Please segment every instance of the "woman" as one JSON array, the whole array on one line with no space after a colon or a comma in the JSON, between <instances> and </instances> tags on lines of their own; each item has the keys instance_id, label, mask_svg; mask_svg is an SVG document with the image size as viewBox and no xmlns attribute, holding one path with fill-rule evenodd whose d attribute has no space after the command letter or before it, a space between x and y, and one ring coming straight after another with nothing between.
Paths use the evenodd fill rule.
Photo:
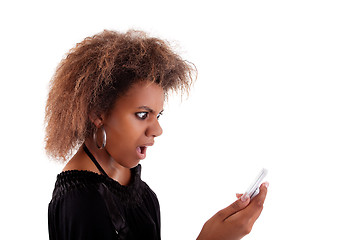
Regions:
<instances>
[{"instance_id":1,"label":"woman","mask_svg":"<svg viewBox=\"0 0 360 240\"><path fill-rule=\"evenodd\" d=\"M62 172L58 175L52 199L49 205L49 235L51 239L160 239L160 214L159 205L156 195L141 178L141 166L138 162L146 157L147 148L153 145L156 138L163 133L158 121L162 113L164 101L169 91L188 92L192 82L192 76L195 71L191 64L183 60L170 49L166 42L156 38L151 38L142 32L130 31L124 34L111 31L104 31L77 44L60 63L51 82L46 108L46 150L49 156L67 162ZM249 233L256 219L260 215L267 190L267 184L263 184L259 195L250 202L248 195L238 195L239 199L228 207L220 211L207 221L197 239L239 239Z\"/></svg>"}]
</instances>

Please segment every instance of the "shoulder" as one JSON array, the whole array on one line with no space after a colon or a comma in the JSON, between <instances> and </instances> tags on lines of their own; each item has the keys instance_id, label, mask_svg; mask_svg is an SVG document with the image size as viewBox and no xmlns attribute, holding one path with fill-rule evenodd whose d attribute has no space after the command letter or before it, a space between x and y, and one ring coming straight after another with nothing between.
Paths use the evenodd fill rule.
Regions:
<instances>
[{"instance_id":1,"label":"shoulder","mask_svg":"<svg viewBox=\"0 0 360 240\"><path fill-rule=\"evenodd\" d=\"M58 239L107 239L103 234L113 234L113 228L106 206L102 197L97 190L98 180L96 180L96 173L81 171L70 171L59 174L55 187L54 193L48 209L49 233L51 235L64 237Z\"/></svg>"},{"instance_id":2,"label":"shoulder","mask_svg":"<svg viewBox=\"0 0 360 240\"><path fill-rule=\"evenodd\" d=\"M59 174L56 181L52 199L49 205L49 211L60 211L63 213L67 213L66 216L70 216L82 212L86 213L93 212L100 208L103 204L103 200L97 189L99 184L101 181L101 176L95 173L88 171L83 171L73 170L71 171L66 171Z\"/></svg>"},{"instance_id":3,"label":"shoulder","mask_svg":"<svg viewBox=\"0 0 360 240\"><path fill-rule=\"evenodd\" d=\"M86 192L90 191L94 192L98 184L104 180L101 175L94 172L89 171L85 170L67 170L69 171L64 171L57 175L57 178L55 183L55 187L53 193L52 200L55 200L69 193Z\"/></svg>"},{"instance_id":4,"label":"shoulder","mask_svg":"<svg viewBox=\"0 0 360 240\"><path fill-rule=\"evenodd\" d=\"M96 173L100 173L96 167L90 159L88 159L87 155L84 153L83 148L80 148L72 158L68 161L63 170L63 172L74 170L80 170L91 171Z\"/></svg>"}]
</instances>

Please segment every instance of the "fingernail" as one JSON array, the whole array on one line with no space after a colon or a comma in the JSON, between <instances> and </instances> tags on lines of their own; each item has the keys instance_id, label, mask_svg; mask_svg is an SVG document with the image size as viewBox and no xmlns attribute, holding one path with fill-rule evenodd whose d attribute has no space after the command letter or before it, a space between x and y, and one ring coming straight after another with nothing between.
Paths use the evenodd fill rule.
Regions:
<instances>
[{"instance_id":1,"label":"fingernail","mask_svg":"<svg viewBox=\"0 0 360 240\"><path fill-rule=\"evenodd\" d=\"M241 196L240 200L243 202L246 202L249 198L248 194L246 192L245 194Z\"/></svg>"},{"instance_id":2,"label":"fingernail","mask_svg":"<svg viewBox=\"0 0 360 240\"><path fill-rule=\"evenodd\" d=\"M265 182L264 185L267 189L269 186L269 182Z\"/></svg>"}]
</instances>

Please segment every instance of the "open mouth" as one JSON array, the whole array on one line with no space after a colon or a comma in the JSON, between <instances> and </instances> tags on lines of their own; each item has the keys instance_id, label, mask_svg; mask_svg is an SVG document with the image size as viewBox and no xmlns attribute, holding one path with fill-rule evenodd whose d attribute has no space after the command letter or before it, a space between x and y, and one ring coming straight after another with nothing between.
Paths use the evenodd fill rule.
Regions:
<instances>
[{"instance_id":1,"label":"open mouth","mask_svg":"<svg viewBox=\"0 0 360 240\"><path fill-rule=\"evenodd\" d=\"M140 159L144 159L146 157L146 153L147 147L145 146L140 146L136 148L138 155L138 156Z\"/></svg>"}]
</instances>

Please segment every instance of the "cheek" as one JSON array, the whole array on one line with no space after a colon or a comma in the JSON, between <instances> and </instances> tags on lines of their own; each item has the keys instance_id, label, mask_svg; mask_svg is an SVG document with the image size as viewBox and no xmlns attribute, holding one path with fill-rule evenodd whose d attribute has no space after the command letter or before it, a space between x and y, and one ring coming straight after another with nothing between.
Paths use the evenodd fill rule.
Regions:
<instances>
[{"instance_id":1,"label":"cheek","mask_svg":"<svg viewBox=\"0 0 360 240\"><path fill-rule=\"evenodd\" d=\"M128 119L127 121L118 121L109 123L106 129L107 133L107 149L110 155L114 158L119 158L119 157L131 154L133 151L135 154L136 146L140 142L142 137L145 133L145 129L141 121L137 120Z\"/></svg>"},{"instance_id":2,"label":"cheek","mask_svg":"<svg viewBox=\"0 0 360 240\"><path fill-rule=\"evenodd\" d=\"M142 122L138 120L134 117L127 117L127 118L115 121L113 121L109 122L108 126L109 134L109 138L113 141L117 142L126 143L133 140L134 138L138 137L141 133L141 132L145 130L141 123Z\"/></svg>"}]
</instances>

